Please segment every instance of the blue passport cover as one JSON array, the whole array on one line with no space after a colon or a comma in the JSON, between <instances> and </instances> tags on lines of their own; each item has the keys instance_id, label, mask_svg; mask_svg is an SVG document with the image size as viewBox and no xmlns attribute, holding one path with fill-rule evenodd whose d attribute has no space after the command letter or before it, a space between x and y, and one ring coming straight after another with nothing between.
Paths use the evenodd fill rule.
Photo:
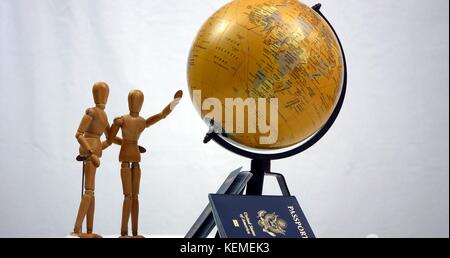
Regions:
<instances>
[{"instance_id":1,"label":"blue passport cover","mask_svg":"<svg viewBox=\"0 0 450 258\"><path fill-rule=\"evenodd\" d=\"M316 238L296 198L292 196L260 196L230 195L210 194L209 197L212 208L215 221L218 228L219 234L222 238Z\"/></svg>"}]
</instances>

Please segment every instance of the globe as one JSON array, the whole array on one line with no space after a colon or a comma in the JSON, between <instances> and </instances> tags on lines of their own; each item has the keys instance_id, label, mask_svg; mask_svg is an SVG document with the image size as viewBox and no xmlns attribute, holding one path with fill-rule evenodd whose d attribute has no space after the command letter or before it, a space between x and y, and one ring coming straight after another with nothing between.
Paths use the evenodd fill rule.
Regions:
<instances>
[{"instance_id":1,"label":"globe","mask_svg":"<svg viewBox=\"0 0 450 258\"><path fill-rule=\"evenodd\" d=\"M342 52L338 40L327 22L315 11L304 4L294 0L235 0L222 7L207 20L199 31L191 49L188 64L188 80L189 90L194 106L205 121L209 121L212 113L212 105L204 105L211 99L222 106L214 106L221 115L219 120L215 115L214 122L224 127L230 117L225 114L230 108L227 101L231 99L254 100L246 103L257 103L256 115L249 107L242 110L242 116L248 119L248 124L238 130L226 130L229 140L238 145L261 150L277 150L300 144L312 136L321 129L330 117L337 104L343 86L344 68ZM276 136L273 141L261 142L262 136L267 136L270 132L250 129L262 127L251 123L259 123L261 116L268 122L276 115L277 126L273 128ZM260 110L261 103L276 103L276 110L269 112L269 107ZM240 126L235 114L232 123L234 129ZM257 119L249 119L255 114Z\"/></svg>"}]
</instances>

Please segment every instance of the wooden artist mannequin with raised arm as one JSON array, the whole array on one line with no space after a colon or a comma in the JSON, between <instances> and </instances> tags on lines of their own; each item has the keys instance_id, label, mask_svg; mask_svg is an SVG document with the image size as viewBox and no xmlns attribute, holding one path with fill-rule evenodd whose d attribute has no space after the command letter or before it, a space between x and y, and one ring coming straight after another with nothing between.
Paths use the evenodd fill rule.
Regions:
<instances>
[{"instance_id":1,"label":"wooden artist mannequin with raised arm","mask_svg":"<svg viewBox=\"0 0 450 258\"><path fill-rule=\"evenodd\" d=\"M104 134L108 137L110 128L105 110L109 94L109 88L107 84L103 82L99 82L94 85L92 90L93 96L96 106L88 109L83 117L76 134L76 138L80 146L79 151L80 155L78 159L84 161L84 176L85 182L84 191L78 212L74 228L72 235L82 238L101 238L101 236L93 233L95 201L94 193L95 189L95 178L96 170L100 165L100 159L102 156L102 151L112 144L107 141L101 142L100 137ZM82 234L82 225L85 217L87 224L87 232Z\"/></svg>"},{"instance_id":2,"label":"wooden artist mannequin with raised arm","mask_svg":"<svg viewBox=\"0 0 450 258\"><path fill-rule=\"evenodd\" d=\"M121 145L119 160L121 163L121 177L124 197L122 213L121 232L121 237L128 237L128 222L131 214L132 228L132 235L136 238L142 238L138 233L138 225L139 203L138 197L139 193L141 172L140 165L142 148L139 148L138 141L141 134L145 129L165 118L169 115L182 98L183 92L179 91L175 94L174 99L159 113L146 119L139 116L144 100L144 94L138 90L132 90L128 96L129 114L115 119L113 124L111 130L108 140L110 144L114 142ZM120 142L115 139L120 128L122 131L122 139Z\"/></svg>"}]
</instances>

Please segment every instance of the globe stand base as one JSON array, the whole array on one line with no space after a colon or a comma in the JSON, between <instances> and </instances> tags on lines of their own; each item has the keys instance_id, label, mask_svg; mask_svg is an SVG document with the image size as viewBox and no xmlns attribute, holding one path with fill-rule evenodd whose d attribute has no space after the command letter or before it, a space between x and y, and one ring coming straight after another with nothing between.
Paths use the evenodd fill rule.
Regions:
<instances>
[{"instance_id":1,"label":"globe stand base","mask_svg":"<svg viewBox=\"0 0 450 258\"><path fill-rule=\"evenodd\" d=\"M263 195L263 190L264 180L266 176L271 176L276 177L281 191L283 196L291 196L290 192L287 185L286 181L283 175L281 174L271 172L271 160L259 159L252 159L251 162L251 167L250 172L252 175L246 186L246 190L245 194L248 195L259 196ZM220 238L218 231L214 238ZM243 190L240 194L241 195L243 194Z\"/></svg>"},{"instance_id":2,"label":"globe stand base","mask_svg":"<svg viewBox=\"0 0 450 258\"><path fill-rule=\"evenodd\" d=\"M262 195L265 176L275 177L277 180L283 196L291 196L290 192L287 186L286 180L282 174L270 172L270 160L252 160L251 165L251 171L247 172L245 171L241 171L242 167L232 172L222 184L216 194L244 195L244 191L246 195ZM186 235L185 238L207 238L213 230L215 226L215 223L212 212L212 208L210 204L208 204ZM220 237L218 233L214 237L219 238Z\"/></svg>"}]
</instances>

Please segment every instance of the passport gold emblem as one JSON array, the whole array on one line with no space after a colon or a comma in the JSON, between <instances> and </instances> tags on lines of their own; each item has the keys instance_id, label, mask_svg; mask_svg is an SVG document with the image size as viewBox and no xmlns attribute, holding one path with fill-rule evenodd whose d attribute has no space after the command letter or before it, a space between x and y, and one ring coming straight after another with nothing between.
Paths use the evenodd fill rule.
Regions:
<instances>
[{"instance_id":1,"label":"passport gold emblem","mask_svg":"<svg viewBox=\"0 0 450 258\"><path fill-rule=\"evenodd\" d=\"M277 237L277 234L285 235L286 231L287 225L286 221L280 218L275 212L273 213L268 213L268 212L264 210L262 210L257 213L258 223L258 225L262 227L263 231L273 237Z\"/></svg>"}]
</instances>

